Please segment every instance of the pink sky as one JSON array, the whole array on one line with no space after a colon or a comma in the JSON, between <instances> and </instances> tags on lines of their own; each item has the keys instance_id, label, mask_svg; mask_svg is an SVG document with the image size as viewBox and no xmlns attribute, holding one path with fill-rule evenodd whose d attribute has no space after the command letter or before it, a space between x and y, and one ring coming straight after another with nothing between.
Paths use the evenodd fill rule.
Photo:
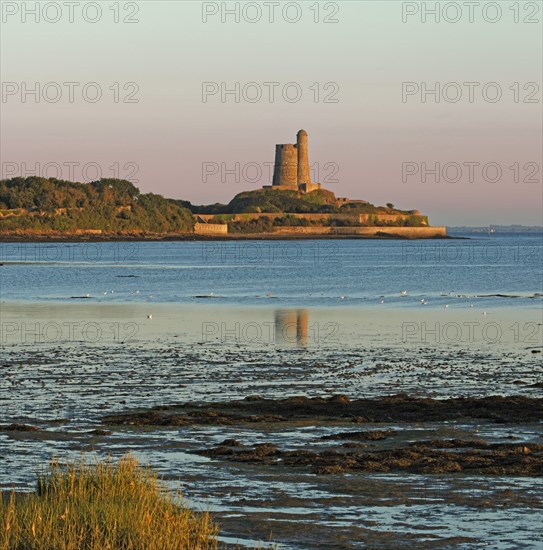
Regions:
<instances>
[{"instance_id":1,"label":"pink sky","mask_svg":"<svg viewBox=\"0 0 543 550\"><path fill-rule=\"evenodd\" d=\"M71 175L65 163L74 163L74 180L94 179L97 165L105 178L115 175L135 180L141 189L198 203L228 202L237 192L270 183L268 163L273 162L275 143L292 143L300 127L309 131L310 164L318 164L321 182L340 196L365 199L376 204L391 202L401 208L416 208L429 215L432 224L473 225L520 223L541 225L542 115L541 24L514 23L511 10L504 12L500 21L490 25L482 17L453 23L421 22L420 15L402 22L401 2L340 2L335 24L316 23L304 2L300 22L221 22L220 15L202 23L201 2L140 2L136 24L113 23L113 12L105 9L101 20L91 25L75 14L75 22L39 23L11 15L3 25L1 68L3 90L1 130L2 176L31 174L35 167L44 175L55 176L57 164L65 180ZM463 96L455 103L414 92L402 100L402 89L409 81L411 90L440 83L450 96L460 88ZM31 89L36 84L58 83L46 89L52 94L59 86L63 94L57 104L20 93L24 85ZM202 100L203 82L232 89L238 81L242 92L237 103L230 94L223 103L219 93ZM449 164L448 180L422 182L421 165ZM80 90L89 82L97 82L104 96L95 104L84 100ZM281 94L288 83L294 83L302 95L296 103L285 100ZM491 103L481 91L491 81L485 92L502 91L502 100ZM114 102L115 84L125 100L132 92L135 103ZM276 98L270 103L266 82L277 82ZM489 163L486 174L493 177L496 165L503 173L497 181L490 181L481 168ZM63 82L77 82L73 104ZM220 173L203 178L202 170L218 165ZM419 173L401 178L404 163ZM472 103L465 82L477 82ZM249 181L255 172L255 165L262 170L262 181ZM458 181L452 181L454 166L464 167ZM325 175L337 170L336 182L328 182ZM474 179L470 183L468 163L473 163ZM264 94L259 101L252 101L258 89Z\"/></svg>"}]
</instances>

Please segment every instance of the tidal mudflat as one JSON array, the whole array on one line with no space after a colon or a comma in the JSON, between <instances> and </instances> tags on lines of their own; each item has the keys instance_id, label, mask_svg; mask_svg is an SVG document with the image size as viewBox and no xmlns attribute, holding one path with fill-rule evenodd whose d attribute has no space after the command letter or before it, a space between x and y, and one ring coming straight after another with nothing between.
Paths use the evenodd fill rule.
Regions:
<instances>
[{"instance_id":1,"label":"tidal mudflat","mask_svg":"<svg viewBox=\"0 0 543 550\"><path fill-rule=\"evenodd\" d=\"M128 452L154 467L175 487L180 480L191 507L213 511L221 526L221 540L229 544L272 540L284 549L386 547L412 545L419 547L538 547L543 509L541 472L543 440L541 343L526 334L520 339L514 332L540 326L538 306L522 310L466 308L412 310L365 308L324 308L292 309L265 307L176 306L172 304L2 303L4 338L2 365L1 486L29 490L37 471L54 456L68 457L81 451L116 457ZM425 321L427 327L469 323L473 330L489 325L486 339L473 332L471 340L434 340L431 334L417 334ZM69 325L73 335L33 339L32 329ZM499 341L491 337L497 325L503 332Z\"/></svg>"}]
</instances>

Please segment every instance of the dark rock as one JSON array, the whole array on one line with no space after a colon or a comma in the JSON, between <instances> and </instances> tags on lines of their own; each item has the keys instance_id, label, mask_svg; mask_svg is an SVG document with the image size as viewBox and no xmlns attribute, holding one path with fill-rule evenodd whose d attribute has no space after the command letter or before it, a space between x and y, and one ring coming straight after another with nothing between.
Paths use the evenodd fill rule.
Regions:
<instances>
[{"instance_id":1,"label":"dark rock","mask_svg":"<svg viewBox=\"0 0 543 550\"><path fill-rule=\"evenodd\" d=\"M7 425L0 427L0 430L7 431L27 432L30 431L39 431L39 428L34 426L25 424L17 423L12 423L14 424Z\"/></svg>"}]
</instances>

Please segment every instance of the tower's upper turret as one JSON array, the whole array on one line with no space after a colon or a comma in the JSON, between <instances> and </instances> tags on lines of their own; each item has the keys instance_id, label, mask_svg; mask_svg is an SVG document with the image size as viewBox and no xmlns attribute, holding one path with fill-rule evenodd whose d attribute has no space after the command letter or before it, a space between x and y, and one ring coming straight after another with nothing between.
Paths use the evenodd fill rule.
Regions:
<instances>
[{"instance_id":1,"label":"tower's upper turret","mask_svg":"<svg viewBox=\"0 0 543 550\"><path fill-rule=\"evenodd\" d=\"M308 156L308 133L302 129L297 134L297 148L298 152L297 167L297 182L298 186L302 184L310 185L311 181L310 176L310 172Z\"/></svg>"}]
</instances>

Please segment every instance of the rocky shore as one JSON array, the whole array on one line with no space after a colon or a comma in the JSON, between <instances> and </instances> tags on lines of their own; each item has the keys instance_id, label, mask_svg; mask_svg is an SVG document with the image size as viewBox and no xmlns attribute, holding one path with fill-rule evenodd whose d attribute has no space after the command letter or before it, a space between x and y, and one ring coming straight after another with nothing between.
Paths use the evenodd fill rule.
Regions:
<instances>
[{"instance_id":1,"label":"rocky shore","mask_svg":"<svg viewBox=\"0 0 543 550\"><path fill-rule=\"evenodd\" d=\"M466 427L482 421L499 425L519 423L539 423L543 418L543 399L516 396L504 397L433 399L399 395L376 399L351 400L342 394L328 398L293 397L277 400L251 396L244 400L219 403L191 403L167 406L106 416L102 421L109 426L133 426L190 427L199 425L252 427L265 433L283 423L292 426L317 425L331 429L333 433L309 440L303 448L289 449L269 442L248 445L235 438L229 438L210 448L198 449L196 453L220 460L286 468L301 467L317 474L333 474L353 472L437 474L456 473L486 475L543 476L543 443L518 441L510 435L507 442L490 441L480 436L477 429ZM374 429L379 424L397 423L400 429ZM349 428L353 423L366 429Z\"/></svg>"},{"instance_id":2,"label":"rocky shore","mask_svg":"<svg viewBox=\"0 0 543 550\"><path fill-rule=\"evenodd\" d=\"M132 425L178 426L199 424L230 425L249 423L268 423L292 421L313 421L366 423L371 422L428 422L476 419L484 419L499 423L539 421L543 419L543 399L518 396L463 397L444 399L421 398L400 394L381 398L351 399L344 395L335 395L328 398L297 396L281 399L266 399L256 395L244 399L226 402L188 403L155 407L147 410L122 413L103 417L104 423Z\"/></svg>"}]
</instances>

